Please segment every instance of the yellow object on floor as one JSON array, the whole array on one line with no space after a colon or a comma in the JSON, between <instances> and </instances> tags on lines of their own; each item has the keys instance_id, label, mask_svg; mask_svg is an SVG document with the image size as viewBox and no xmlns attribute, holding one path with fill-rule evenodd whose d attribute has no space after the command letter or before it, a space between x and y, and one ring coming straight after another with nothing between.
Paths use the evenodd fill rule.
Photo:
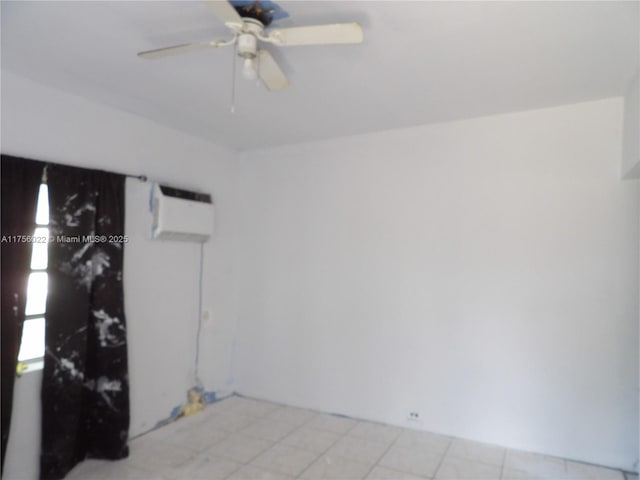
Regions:
<instances>
[{"instance_id":1,"label":"yellow object on floor","mask_svg":"<svg viewBox=\"0 0 640 480\"><path fill-rule=\"evenodd\" d=\"M188 391L188 403L182 407L177 417L188 416L201 410L205 407L202 400L202 395L197 389L193 388Z\"/></svg>"}]
</instances>

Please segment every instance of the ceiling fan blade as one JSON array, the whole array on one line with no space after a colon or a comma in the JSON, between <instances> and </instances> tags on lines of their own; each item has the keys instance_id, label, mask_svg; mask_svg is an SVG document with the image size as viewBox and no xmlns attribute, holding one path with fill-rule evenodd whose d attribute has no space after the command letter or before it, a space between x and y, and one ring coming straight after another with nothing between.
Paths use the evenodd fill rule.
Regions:
<instances>
[{"instance_id":1,"label":"ceiling fan blade","mask_svg":"<svg viewBox=\"0 0 640 480\"><path fill-rule=\"evenodd\" d=\"M243 22L242 19L235 9L228 1L224 0L211 0L207 2L209 7L218 17L225 25L230 25L242 26Z\"/></svg>"},{"instance_id":2,"label":"ceiling fan blade","mask_svg":"<svg viewBox=\"0 0 640 480\"><path fill-rule=\"evenodd\" d=\"M353 23L332 24L289 28L283 29L274 29L270 31L267 38L277 45L285 46L308 45L347 44L361 43L363 39L363 34L361 26L355 22Z\"/></svg>"},{"instance_id":3,"label":"ceiling fan blade","mask_svg":"<svg viewBox=\"0 0 640 480\"><path fill-rule=\"evenodd\" d=\"M289 86L288 80L278 65L275 60L267 50L261 49L258 53L258 57L259 61L258 66L258 74L268 89L272 91L282 89Z\"/></svg>"},{"instance_id":4,"label":"ceiling fan blade","mask_svg":"<svg viewBox=\"0 0 640 480\"><path fill-rule=\"evenodd\" d=\"M228 42L220 41L201 41L203 42L198 42L178 45L146 51L140 52L137 55L142 58L149 59L155 59L178 54L210 48L213 48L229 44Z\"/></svg>"}]
</instances>

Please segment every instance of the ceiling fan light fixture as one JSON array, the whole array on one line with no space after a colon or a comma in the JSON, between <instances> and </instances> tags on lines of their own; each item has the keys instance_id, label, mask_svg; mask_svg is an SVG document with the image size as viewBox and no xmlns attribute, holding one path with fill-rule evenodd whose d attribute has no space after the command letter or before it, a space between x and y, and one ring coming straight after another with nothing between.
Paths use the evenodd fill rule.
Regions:
<instances>
[{"instance_id":1,"label":"ceiling fan light fixture","mask_svg":"<svg viewBox=\"0 0 640 480\"><path fill-rule=\"evenodd\" d=\"M257 70L257 66L253 58L245 58L243 64L243 68L242 73L244 78L248 80L256 80L258 75Z\"/></svg>"}]
</instances>

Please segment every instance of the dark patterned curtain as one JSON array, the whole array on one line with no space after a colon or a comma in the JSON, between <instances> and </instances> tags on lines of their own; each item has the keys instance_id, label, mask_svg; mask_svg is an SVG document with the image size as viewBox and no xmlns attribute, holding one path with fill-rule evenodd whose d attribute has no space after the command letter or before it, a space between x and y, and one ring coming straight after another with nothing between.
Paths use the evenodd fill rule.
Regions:
<instances>
[{"instance_id":1,"label":"dark patterned curtain","mask_svg":"<svg viewBox=\"0 0 640 480\"><path fill-rule=\"evenodd\" d=\"M1 420L2 438L1 442L2 464L3 468L10 427L15 373L25 312L27 284L29 275L32 244L19 238L21 236L32 236L34 232L37 197L44 163L5 155L2 155L0 168L1 186L1 228L2 242L0 247L1 255Z\"/></svg>"},{"instance_id":2,"label":"dark patterned curtain","mask_svg":"<svg viewBox=\"0 0 640 480\"><path fill-rule=\"evenodd\" d=\"M50 164L47 171L50 196L50 233L56 240L49 243L49 290L47 302L46 347L42 394L42 426L41 479L62 479L70 469L85 458L119 459L128 456L129 398L126 334L122 285L124 217L124 176L105 172Z\"/></svg>"}]
</instances>

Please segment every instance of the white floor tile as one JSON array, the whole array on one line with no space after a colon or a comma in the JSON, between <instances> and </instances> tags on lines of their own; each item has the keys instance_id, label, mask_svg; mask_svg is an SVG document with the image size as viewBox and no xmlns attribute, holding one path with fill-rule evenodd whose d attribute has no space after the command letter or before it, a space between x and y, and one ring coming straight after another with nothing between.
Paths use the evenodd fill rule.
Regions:
<instances>
[{"instance_id":1,"label":"white floor tile","mask_svg":"<svg viewBox=\"0 0 640 480\"><path fill-rule=\"evenodd\" d=\"M325 479L340 480L360 480L364 478L371 468L369 465L342 458L331 455L323 455L306 470L299 478L306 480L321 480Z\"/></svg>"},{"instance_id":2,"label":"white floor tile","mask_svg":"<svg viewBox=\"0 0 640 480\"><path fill-rule=\"evenodd\" d=\"M614 470L596 466L579 463L578 462L566 461L567 471L567 478L573 480L625 480L622 472Z\"/></svg>"},{"instance_id":3,"label":"white floor tile","mask_svg":"<svg viewBox=\"0 0 640 480\"><path fill-rule=\"evenodd\" d=\"M493 465L502 466L504 462L506 451L504 448L461 439L454 439L447 453L447 457L454 457Z\"/></svg>"},{"instance_id":4,"label":"white floor tile","mask_svg":"<svg viewBox=\"0 0 640 480\"><path fill-rule=\"evenodd\" d=\"M100 467L98 470L104 472L103 480L164 480L163 474L160 472L151 472L141 469L130 464L125 464L118 462L111 462L111 464Z\"/></svg>"},{"instance_id":5,"label":"white floor tile","mask_svg":"<svg viewBox=\"0 0 640 480\"><path fill-rule=\"evenodd\" d=\"M163 441L171 445L180 446L198 453L205 451L226 438L231 434L225 431L212 429L209 424L205 423L189 427L190 426L184 426L176 430L170 435L164 436Z\"/></svg>"},{"instance_id":6,"label":"white floor tile","mask_svg":"<svg viewBox=\"0 0 640 480\"><path fill-rule=\"evenodd\" d=\"M293 477L288 476L281 473L272 472L257 467L249 466L244 466L228 478L228 480L293 480Z\"/></svg>"},{"instance_id":7,"label":"white floor tile","mask_svg":"<svg viewBox=\"0 0 640 480\"><path fill-rule=\"evenodd\" d=\"M251 462L252 466L263 468L267 470L290 475L295 477L301 473L317 458L316 454L309 451L283 445L275 445L264 452Z\"/></svg>"},{"instance_id":8,"label":"white floor tile","mask_svg":"<svg viewBox=\"0 0 640 480\"><path fill-rule=\"evenodd\" d=\"M433 449L404 448L396 444L388 451L380 461L379 465L393 469L401 472L405 472L420 476L425 476L430 477L434 475L442 459L443 454L434 452Z\"/></svg>"},{"instance_id":9,"label":"white floor tile","mask_svg":"<svg viewBox=\"0 0 640 480\"><path fill-rule=\"evenodd\" d=\"M341 436L335 433L315 429L304 426L289 434L279 442L284 445L301 448L313 452L320 454L328 450Z\"/></svg>"},{"instance_id":10,"label":"white floor tile","mask_svg":"<svg viewBox=\"0 0 640 480\"><path fill-rule=\"evenodd\" d=\"M292 480L296 478L304 480L334 479L339 480L422 480L548 480L638 480L637 476L626 475L619 471L537 454L510 450L475 442L326 414L234 396L208 406L201 412L181 419L133 440L130 445L131 457L118 461L86 460L72 470L67 477L73 480Z\"/></svg>"},{"instance_id":11,"label":"white floor tile","mask_svg":"<svg viewBox=\"0 0 640 480\"><path fill-rule=\"evenodd\" d=\"M132 441L130 447L130 455L127 461L136 467L155 472L160 472L168 468L175 468L181 465L194 456L194 452L184 448L167 444L161 441L140 437L142 438Z\"/></svg>"},{"instance_id":12,"label":"white floor tile","mask_svg":"<svg viewBox=\"0 0 640 480\"><path fill-rule=\"evenodd\" d=\"M500 480L502 467L454 457L446 457L437 471L436 480Z\"/></svg>"},{"instance_id":13,"label":"white floor tile","mask_svg":"<svg viewBox=\"0 0 640 480\"><path fill-rule=\"evenodd\" d=\"M243 466L242 465L227 459L216 457L203 455L199 455L177 468L168 470L163 474L163 478L167 480L223 480Z\"/></svg>"},{"instance_id":14,"label":"white floor tile","mask_svg":"<svg viewBox=\"0 0 640 480\"><path fill-rule=\"evenodd\" d=\"M450 437L440 435L428 432L423 432L411 430L404 430L397 439L395 445L399 447L424 451L425 450L434 453L442 453L446 452L452 440Z\"/></svg>"},{"instance_id":15,"label":"white floor tile","mask_svg":"<svg viewBox=\"0 0 640 480\"><path fill-rule=\"evenodd\" d=\"M280 421L298 426L300 426L308 422L317 416L319 414L310 410L285 406L268 413L265 417L265 419Z\"/></svg>"},{"instance_id":16,"label":"white floor tile","mask_svg":"<svg viewBox=\"0 0 640 480\"><path fill-rule=\"evenodd\" d=\"M145 439L146 440L160 440L165 438L174 434L178 431L184 427L183 423L179 421L174 421L146 433L134 441Z\"/></svg>"},{"instance_id":17,"label":"white floor tile","mask_svg":"<svg viewBox=\"0 0 640 480\"><path fill-rule=\"evenodd\" d=\"M539 479L560 480L566 478L565 460L533 453L508 450L506 456L503 474L503 480L528 479Z\"/></svg>"},{"instance_id":18,"label":"white floor tile","mask_svg":"<svg viewBox=\"0 0 640 480\"><path fill-rule=\"evenodd\" d=\"M366 480L423 480L427 477L420 477L412 474L400 472L395 471L384 467L377 466L367 475Z\"/></svg>"},{"instance_id":19,"label":"white floor tile","mask_svg":"<svg viewBox=\"0 0 640 480\"><path fill-rule=\"evenodd\" d=\"M257 418L245 415L230 413L223 414L217 414L206 419L205 422L211 429L224 431L232 433L237 432L258 421Z\"/></svg>"},{"instance_id":20,"label":"white floor tile","mask_svg":"<svg viewBox=\"0 0 640 480\"><path fill-rule=\"evenodd\" d=\"M86 460L77 465L66 477L68 479L87 480L165 480L162 474L137 467L130 463L129 459L113 461L91 460Z\"/></svg>"},{"instance_id":21,"label":"white floor tile","mask_svg":"<svg viewBox=\"0 0 640 480\"><path fill-rule=\"evenodd\" d=\"M351 436L368 440L375 441L389 445L395 441L402 432L402 428L369 422L359 422L353 429L349 430L348 435Z\"/></svg>"},{"instance_id":22,"label":"white floor tile","mask_svg":"<svg viewBox=\"0 0 640 480\"><path fill-rule=\"evenodd\" d=\"M273 442L240 434L234 434L216 445L206 452L208 454L230 459L242 463L248 463L264 451L273 445Z\"/></svg>"},{"instance_id":23,"label":"white floor tile","mask_svg":"<svg viewBox=\"0 0 640 480\"><path fill-rule=\"evenodd\" d=\"M345 436L339 440L328 450L327 455L332 455L342 457L351 460L372 465L376 463L382 456L388 448L387 443L381 443L355 437Z\"/></svg>"},{"instance_id":24,"label":"white floor tile","mask_svg":"<svg viewBox=\"0 0 640 480\"><path fill-rule=\"evenodd\" d=\"M317 429L339 434L343 434L354 428L357 423L357 421L348 418L331 415L323 414L311 420L306 426Z\"/></svg>"},{"instance_id":25,"label":"white floor tile","mask_svg":"<svg viewBox=\"0 0 640 480\"><path fill-rule=\"evenodd\" d=\"M248 426L240 431L243 434L260 438L275 442L280 440L296 429L297 425L280 421L265 418Z\"/></svg>"},{"instance_id":26,"label":"white floor tile","mask_svg":"<svg viewBox=\"0 0 640 480\"><path fill-rule=\"evenodd\" d=\"M101 469L102 465L107 461L97 460L86 460L76 465L66 476L67 479L78 479L93 480L104 479L104 473Z\"/></svg>"}]
</instances>

